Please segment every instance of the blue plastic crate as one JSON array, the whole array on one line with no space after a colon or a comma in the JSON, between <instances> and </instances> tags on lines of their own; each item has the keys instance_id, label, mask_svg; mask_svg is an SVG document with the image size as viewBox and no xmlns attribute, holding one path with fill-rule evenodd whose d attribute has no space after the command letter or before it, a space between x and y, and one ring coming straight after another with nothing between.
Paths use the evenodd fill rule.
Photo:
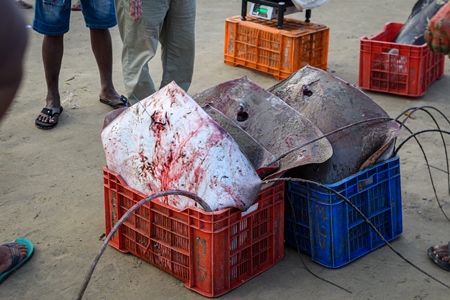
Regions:
<instances>
[{"instance_id":1,"label":"blue plastic crate","mask_svg":"<svg viewBox=\"0 0 450 300\"><path fill-rule=\"evenodd\" d=\"M296 249L298 244L299 250L310 255L313 261L329 268L338 268L385 244L377 234L351 206L334 193L316 185L301 182L289 181L286 190L285 219L285 244ZM402 220L401 186L400 177L400 165L399 156L390 159L347 178L336 183L325 185L347 198L371 221L386 240L390 241L400 235L403 231Z\"/></svg>"}]
</instances>

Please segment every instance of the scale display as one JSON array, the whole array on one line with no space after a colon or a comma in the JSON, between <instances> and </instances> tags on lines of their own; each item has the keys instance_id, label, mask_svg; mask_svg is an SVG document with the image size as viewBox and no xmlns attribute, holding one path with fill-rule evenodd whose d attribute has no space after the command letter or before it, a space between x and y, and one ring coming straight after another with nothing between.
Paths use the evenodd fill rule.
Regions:
<instances>
[{"instance_id":1,"label":"scale display","mask_svg":"<svg viewBox=\"0 0 450 300\"><path fill-rule=\"evenodd\" d=\"M260 4L253 3L251 4L250 15L252 16L264 19L269 20L276 18L278 14L278 8ZM284 8L284 14L290 14L302 11L298 10L295 6L290 7Z\"/></svg>"},{"instance_id":2,"label":"scale display","mask_svg":"<svg viewBox=\"0 0 450 300\"><path fill-rule=\"evenodd\" d=\"M251 15L257 17L269 20L273 19L272 18L274 8L269 6L258 4L252 4L252 6L250 12Z\"/></svg>"}]
</instances>

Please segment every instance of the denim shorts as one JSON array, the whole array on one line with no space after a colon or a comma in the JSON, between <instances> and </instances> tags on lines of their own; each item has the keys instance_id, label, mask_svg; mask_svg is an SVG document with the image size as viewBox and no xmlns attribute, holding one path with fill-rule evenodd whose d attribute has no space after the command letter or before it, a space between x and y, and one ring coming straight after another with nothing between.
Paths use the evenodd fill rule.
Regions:
<instances>
[{"instance_id":1,"label":"denim shorts","mask_svg":"<svg viewBox=\"0 0 450 300\"><path fill-rule=\"evenodd\" d=\"M35 0L35 15L33 21L32 26L35 31L48 36L55 36L64 34L68 32L70 27L71 0ZM81 0L82 12L85 22L87 28L102 29L111 28L117 24L114 6L114 0Z\"/></svg>"}]
</instances>

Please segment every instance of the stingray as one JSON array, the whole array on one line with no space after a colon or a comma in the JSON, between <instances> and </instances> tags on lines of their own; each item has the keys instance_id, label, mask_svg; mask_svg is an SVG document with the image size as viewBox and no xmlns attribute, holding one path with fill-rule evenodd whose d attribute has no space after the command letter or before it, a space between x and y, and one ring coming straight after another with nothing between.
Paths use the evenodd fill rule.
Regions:
<instances>
[{"instance_id":1,"label":"stingray","mask_svg":"<svg viewBox=\"0 0 450 300\"><path fill-rule=\"evenodd\" d=\"M157 92L135 104L124 111L103 128L101 136L108 168L121 175L129 186L147 195L166 190L177 189L195 193L209 205L212 211L233 207L244 211L251 206L260 190L262 183L254 168L230 135L199 106L196 102L177 85L172 82ZM174 195L159 199L164 203L181 210L190 207L201 207L193 200L184 196Z\"/></svg>"},{"instance_id":2,"label":"stingray","mask_svg":"<svg viewBox=\"0 0 450 300\"><path fill-rule=\"evenodd\" d=\"M424 37L424 33L429 21L444 4L448 2L448 0L418 0L414 6L408 18L395 38L393 42L401 44L422 45L425 43Z\"/></svg>"},{"instance_id":3,"label":"stingray","mask_svg":"<svg viewBox=\"0 0 450 300\"><path fill-rule=\"evenodd\" d=\"M266 149L245 131L229 118L221 112L208 104L203 107L203 109L236 140L239 141L239 147L252 164L260 178L263 179L268 175L279 169L279 162L275 160L275 156Z\"/></svg>"},{"instance_id":4,"label":"stingray","mask_svg":"<svg viewBox=\"0 0 450 300\"><path fill-rule=\"evenodd\" d=\"M386 118L384 119L360 124L327 136L333 148L333 156L323 163L301 166L290 171L289 176L312 180L328 184L337 182L391 156L396 136L399 132L399 127L379 105L358 88L323 70L309 66L306 66L267 90L272 93L309 119L313 123L326 135L340 128L357 122L375 118Z\"/></svg>"},{"instance_id":5,"label":"stingray","mask_svg":"<svg viewBox=\"0 0 450 300\"><path fill-rule=\"evenodd\" d=\"M253 82L245 76L240 78L222 83L200 92L193 96L194 100L202 107L209 105L221 112L230 119L272 154L276 157L280 164L280 168L265 178L267 179L278 177L290 169L307 164L324 162L332 156L332 146L326 138L320 138L324 135L313 123L280 99ZM317 139L318 140L288 154L288 152L298 146ZM242 144L239 139L235 139L238 145Z\"/></svg>"}]
</instances>

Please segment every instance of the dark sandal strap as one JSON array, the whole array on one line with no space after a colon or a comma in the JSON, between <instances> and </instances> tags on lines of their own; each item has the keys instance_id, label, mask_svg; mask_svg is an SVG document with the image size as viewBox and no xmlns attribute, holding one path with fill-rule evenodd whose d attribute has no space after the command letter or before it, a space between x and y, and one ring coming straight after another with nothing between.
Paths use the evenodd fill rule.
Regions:
<instances>
[{"instance_id":1,"label":"dark sandal strap","mask_svg":"<svg viewBox=\"0 0 450 300\"><path fill-rule=\"evenodd\" d=\"M128 101L128 100L125 96L121 95L122 96L118 99L113 100L107 104L113 107L117 106L118 105L122 105L126 107L128 107L129 106Z\"/></svg>"},{"instance_id":2,"label":"dark sandal strap","mask_svg":"<svg viewBox=\"0 0 450 300\"><path fill-rule=\"evenodd\" d=\"M122 102L127 108L129 105L129 103L128 98L122 95L121 94L120 101L122 101Z\"/></svg>"},{"instance_id":3,"label":"dark sandal strap","mask_svg":"<svg viewBox=\"0 0 450 300\"><path fill-rule=\"evenodd\" d=\"M51 109L47 108L43 108L41 111L41 113L46 115L50 117L51 118L54 116L52 115L59 114L57 115L61 114L62 110L62 107L58 108L53 108Z\"/></svg>"},{"instance_id":4,"label":"dark sandal strap","mask_svg":"<svg viewBox=\"0 0 450 300\"><path fill-rule=\"evenodd\" d=\"M12 257L12 261L10 267L4 272L7 272L14 268L20 261L20 250L16 244L8 243L10 244L5 244L2 246L6 246L10 249Z\"/></svg>"}]
</instances>

